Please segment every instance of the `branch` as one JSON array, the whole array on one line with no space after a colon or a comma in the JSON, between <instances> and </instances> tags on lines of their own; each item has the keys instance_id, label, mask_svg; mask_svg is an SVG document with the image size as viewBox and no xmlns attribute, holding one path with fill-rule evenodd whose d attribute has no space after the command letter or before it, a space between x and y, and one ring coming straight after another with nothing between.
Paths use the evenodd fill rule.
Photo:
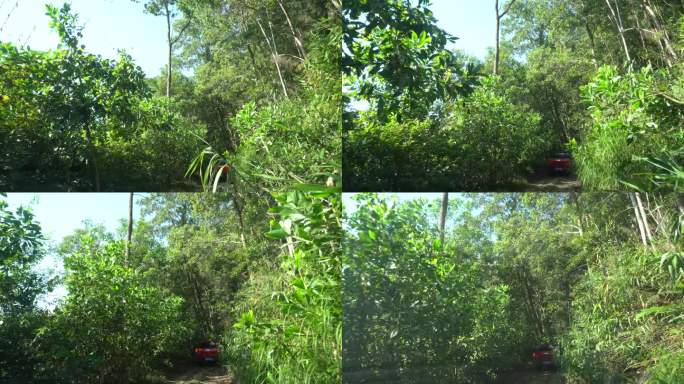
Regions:
<instances>
[{"instance_id":1,"label":"branch","mask_svg":"<svg viewBox=\"0 0 684 384\"><path fill-rule=\"evenodd\" d=\"M506 5L503 12L499 16L499 18L503 18L510 10L512 6L516 1L517 0L510 0Z\"/></svg>"},{"instance_id":2,"label":"branch","mask_svg":"<svg viewBox=\"0 0 684 384\"><path fill-rule=\"evenodd\" d=\"M187 21L183 26L173 40L172 38L171 44L174 45L178 42L184 33L190 25L192 22L193 14L194 13L190 12L187 18Z\"/></svg>"},{"instance_id":3,"label":"branch","mask_svg":"<svg viewBox=\"0 0 684 384\"><path fill-rule=\"evenodd\" d=\"M676 98L675 97L662 92L657 92L656 95L661 96L670 101L678 105L683 106L684 106L684 101Z\"/></svg>"}]
</instances>

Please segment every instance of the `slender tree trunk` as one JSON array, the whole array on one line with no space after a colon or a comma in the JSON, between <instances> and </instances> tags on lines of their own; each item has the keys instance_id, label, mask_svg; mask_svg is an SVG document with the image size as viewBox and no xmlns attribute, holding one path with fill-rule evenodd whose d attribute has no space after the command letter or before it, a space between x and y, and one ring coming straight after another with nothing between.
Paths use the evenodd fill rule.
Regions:
<instances>
[{"instance_id":1,"label":"slender tree trunk","mask_svg":"<svg viewBox=\"0 0 684 384\"><path fill-rule=\"evenodd\" d=\"M585 27L587 34L589 38L591 54L592 54L592 62L597 69L599 68L598 63L596 49L595 44L595 40L593 30L592 30L588 20L586 20L585 23Z\"/></svg>"},{"instance_id":2,"label":"slender tree trunk","mask_svg":"<svg viewBox=\"0 0 684 384\"><path fill-rule=\"evenodd\" d=\"M448 207L448 193L443 193L442 197L442 201L440 213L439 233L440 239L440 247L443 248L444 246L445 230L445 226L446 218Z\"/></svg>"},{"instance_id":3,"label":"slender tree trunk","mask_svg":"<svg viewBox=\"0 0 684 384\"><path fill-rule=\"evenodd\" d=\"M583 235L585 231L585 222L584 213L580 205L577 193L575 192L570 192L570 197L575 206L576 213L577 213L579 228L580 236L584 236Z\"/></svg>"},{"instance_id":4,"label":"slender tree trunk","mask_svg":"<svg viewBox=\"0 0 684 384\"><path fill-rule=\"evenodd\" d=\"M255 83L257 84L259 83L260 75L256 62L255 54L251 44L247 44L247 48L250 55L251 62L255 75Z\"/></svg>"},{"instance_id":5,"label":"slender tree trunk","mask_svg":"<svg viewBox=\"0 0 684 384\"><path fill-rule=\"evenodd\" d=\"M499 0L495 0L496 28L495 60L493 70L493 75L498 75L499 71L500 59L500 25L503 18L510 10L512 6L517 0L509 0L508 4L503 4L503 10L504 11L500 12L500 5Z\"/></svg>"},{"instance_id":6,"label":"slender tree trunk","mask_svg":"<svg viewBox=\"0 0 684 384\"><path fill-rule=\"evenodd\" d=\"M632 60L627 43L624 32L625 32L619 8L616 1L616 6L614 9L609 0L605 0L605 4L606 3L612 16L612 21L616 24L624 51L627 59L631 67L631 62ZM611 18L611 16L608 17Z\"/></svg>"},{"instance_id":7,"label":"slender tree trunk","mask_svg":"<svg viewBox=\"0 0 684 384\"><path fill-rule=\"evenodd\" d=\"M520 268L521 268L520 276L523 282L523 288L524 286L526 300L528 304L529 310L528 312L531 316L534 323L536 327L535 327L539 337L542 337L544 333L543 325L541 317L538 311L533 298L532 289L530 286L528 279L529 276L527 272L527 268L521 264Z\"/></svg>"},{"instance_id":8,"label":"slender tree trunk","mask_svg":"<svg viewBox=\"0 0 684 384\"><path fill-rule=\"evenodd\" d=\"M195 307L199 318L201 320L204 331L209 331L211 327L207 313L208 312L205 308L204 302L202 297L203 293L197 280L197 274L194 267L192 273L186 269L187 278L192 285L196 303Z\"/></svg>"},{"instance_id":9,"label":"slender tree trunk","mask_svg":"<svg viewBox=\"0 0 684 384\"><path fill-rule=\"evenodd\" d=\"M499 14L499 0L495 0L496 17L496 21L495 54L495 59L493 69L493 74L498 75L499 68L500 54L500 26L501 18Z\"/></svg>"},{"instance_id":10,"label":"slender tree trunk","mask_svg":"<svg viewBox=\"0 0 684 384\"><path fill-rule=\"evenodd\" d=\"M238 217L238 222L240 229L240 237L243 247L246 247L245 232L244 224L243 219L243 211L237 199L237 197L236 196L233 200L233 204Z\"/></svg>"},{"instance_id":11,"label":"slender tree trunk","mask_svg":"<svg viewBox=\"0 0 684 384\"><path fill-rule=\"evenodd\" d=\"M167 69L166 84L166 97L170 97L171 92L172 70L172 55L173 49L172 32L171 17L168 2L166 2L165 5L167 28L168 55Z\"/></svg>"},{"instance_id":12,"label":"slender tree trunk","mask_svg":"<svg viewBox=\"0 0 684 384\"><path fill-rule=\"evenodd\" d=\"M304 47L301 39L295 31L295 29L287 11L283 3L283 0L277 0L280 7L286 19L297 49L301 59L303 60L306 56Z\"/></svg>"},{"instance_id":13,"label":"slender tree trunk","mask_svg":"<svg viewBox=\"0 0 684 384\"><path fill-rule=\"evenodd\" d=\"M91 130L89 125L86 124L85 129L87 145L90 153L90 160L92 164L92 167L94 175L96 192L100 192L100 179L97 151L96 146L93 139Z\"/></svg>"},{"instance_id":14,"label":"slender tree trunk","mask_svg":"<svg viewBox=\"0 0 684 384\"><path fill-rule=\"evenodd\" d=\"M273 60L276 67L277 72L282 89L284 94L286 98L289 98L287 90L282 73L279 62L279 56L276 45L274 39L269 38L259 19L257 19L257 23L266 41L268 46L271 51Z\"/></svg>"},{"instance_id":15,"label":"slender tree trunk","mask_svg":"<svg viewBox=\"0 0 684 384\"><path fill-rule=\"evenodd\" d=\"M632 16L634 19L642 46L643 50L646 51L647 47L643 32L644 32L641 26L639 21L639 17L635 11L632 11ZM661 45L661 50L662 48L662 43Z\"/></svg>"},{"instance_id":16,"label":"slender tree trunk","mask_svg":"<svg viewBox=\"0 0 684 384\"><path fill-rule=\"evenodd\" d=\"M130 252L132 236L133 228L133 192L130 192L129 196L128 217L128 221L127 240L125 250L125 265L128 266L129 264Z\"/></svg>"},{"instance_id":17,"label":"slender tree trunk","mask_svg":"<svg viewBox=\"0 0 684 384\"><path fill-rule=\"evenodd\" d=\"M665 55L668 65L672 66L672 59L676 60L678 59L678 55L672 45L669 33L666 28L663 27L661 21L660 12L656 6L652 4L650 0L642 0L642 5L651 19L654 28L658 33L658 38Z\"/></svg>"}]
</instances>

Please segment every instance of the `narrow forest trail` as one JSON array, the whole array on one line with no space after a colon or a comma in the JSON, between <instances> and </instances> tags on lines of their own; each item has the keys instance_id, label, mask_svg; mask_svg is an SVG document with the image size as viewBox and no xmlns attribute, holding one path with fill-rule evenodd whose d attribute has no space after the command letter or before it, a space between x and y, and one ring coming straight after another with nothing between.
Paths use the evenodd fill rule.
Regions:
<instances>
[{"instance_id":1,"label":"narrow forest trail","mask_svg":"<svg viewBox=\"0 0 684 384\"><path fill-rule=\"evenodd\" d=\"M561 384L565 383L561 374L556 371L540 371L533 369L525 370L502 373L493 384Z\"/></svg>"},{"instance_id":2,"label":"narrow forest trail","mask_svg":"<svg viewBox=\"0 0 684 384\"><path fill-rule=\"evenodd\" d=\"M168 384L237 384L232 377L223 366L218 365L214 366L202 366L191 364L177 366L172 372L167 375Z\"/></svg>"},{"instance_id":3,"label":"narrow forest trail","mask_svg":"<svg viewBox=\"0 0 684 384\"><path fill-rule=\"evenodd\" d=\"M576 175L561 176L559 175L545 175L533 174L528 177L523 190L527 191L550 192L561 192L580 191L581 187L581 184Z\"/></svg>"}]
</instances>

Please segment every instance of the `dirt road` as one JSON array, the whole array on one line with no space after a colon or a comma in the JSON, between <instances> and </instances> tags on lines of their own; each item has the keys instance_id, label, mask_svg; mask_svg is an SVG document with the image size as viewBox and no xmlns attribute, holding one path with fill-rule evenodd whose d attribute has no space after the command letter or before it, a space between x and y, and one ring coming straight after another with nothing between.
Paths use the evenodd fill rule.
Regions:
<instances>
[{"instance_id":1,"label":"dirt road","mask_svg":"<svg viewBox=\"0 0 684 384\"><path fill-rule=\"evenodd\" d=\"M562 384L565 382L559 373L552 371L539 371L530 369L532 370L509 372L501 374L494 383L497 384Z\"/></svg>"},{"instance_id":2,"label":"dirt road","mask_svg":"<svg viewBox=\"0 0 684 384\"><path fill-rule=\"evenodd\" d=\"M179 384L236 384L223 366L201 366L189 364L186 365L178 366L173 371L168 374L168 383Z\"/></svg>"},{"instance_id":3,"label":"dirt road","mask_svg":"<svg viewBox=\"0 0 684 384\"><path fill-rule=\"evenodd\" d=\"M548 175L532 175L527 180L524 190L528 191L551 192L562 192L579 191L581 188L581 184L575 175L568 176Z\"/></svg>"}]
</instances>

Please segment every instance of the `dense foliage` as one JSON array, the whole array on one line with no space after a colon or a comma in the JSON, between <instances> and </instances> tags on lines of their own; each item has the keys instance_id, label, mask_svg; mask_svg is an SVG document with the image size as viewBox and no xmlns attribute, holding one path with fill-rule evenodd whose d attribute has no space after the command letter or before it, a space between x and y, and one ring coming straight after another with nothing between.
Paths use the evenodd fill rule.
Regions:
<instances>
[{"instance_id":1,"label":"dense foliage","mask_svg":"<svg viewBox=\"0 0 684 384\"><path fill-rule=\"evenodd\" d=\"M466 57L447 45L455 39L439 28L428 0L412 1L375 0L345 2L343 74L346 107L344 130L345 188L355 191L382 190L491 190L533 187L529 181L543 174L545 157L559 151L571 151L575 157L575 170L580 182L590 190L627 189L646 191L669 191L682 189L682 73L684 7L678 2L655 0L631 1L575 0L521 0L497 1L500 10L496 22L501 28L501 38L483 61ZM507 109L517 114L535 112L541 119L524 121L500 119L500 110L477 96L491 87L493 75L507 92ZM496 175L469 164L498 164L499 156L481 148L481 130L497 135L497 144L518 155L527 167L514 160ZM453 131L448 122L463 103L480 106L469 111L478 130ZM534 140L520 140L514 136L533 135ZM455 140L470 145L450 147Z\"/></svg>"},{"instance_id":2,"label":"dense foliage","mask_svg":"<svg viewBox=\"0 0 684 384\"><path fill-rule=\"evenodd\" d=\"M539 124L540 117L535 113L517 106L511 102L511 94L502 85L497 77L483 79L481 85L468 98L456 101L448 109L448 115L437 125L424 120L400 120L394 116L385 124L369 121L364 128L347 133L346 139L345 185L363 186L389 191L425 190L431 188L446 189L456 187L460 190L482 190L498 185L502 186L518 173L535 164L529 161L543 154L549 142L544 139Z\"/></svg>"},{"instance_id":3,"label":"dense foliage","mask_svg":"<svg viewBox=\"0 0 684 384\"><path fill-rule=\"evenodd\" d=\"M509 370L524 371L531 363L531 351L545 341L561 346L555 350L562 375L571 383L622 382L672 383L681 381L682 333L682 224L684 202L680 196L603 193L599 194L501 194L459 195L449 201L444 244L439 239L438 202L418 200L399 202L377 195L358 195L346 223L348 227L344 260L344 383L370 382L491 382Z\"/></svg>"},{"instance_id":4,"label":"dense foliage","mask_svg":"<svg viewBox=\"0 0 684 384\"><path fill-rule=\"evenodd\" d=\"M346 242L344 285L344 356L345 382L353 383L370 382L410 382L414 383L463 382L466 377L471 378L506 360L519 338L515 329L507 322L510 316L508 288L505 284L486 284L486 268L480 263L464 263L454 256L451 249L442 246L421 202L412 202L396 207L383 199L371 196L364 196L357 202L361 205L348 221L351 235Z\"/></svg>"},{"instance_id":5,"label":"dense foliage","mask_svg":"<svg viewBox=\"0 0 684 384\"><path fill-rule=\"evenodd\" d=\"M207 125L208 132L205 149L198 154L188 171L200 174L205 189L214 189L217 182L225 178L230 182L249 182L273 191L287 185L292 179L312 183L325 182L328 177L338 178L341 171L341 146L340 36L339 5L334 1L317 0L308 2L275 0L265 1L224 0L203 3L193 8L192 24L183 43L181 58L186 65L195 66L196 117Z\"/></svg>"},{"instance_id":6,"label":"dense foliage","mask_svg":"<svg viewBox=\"0 0 684 384\"><path fill-rule=\"evenodd\" d=\"M342 319L340 276L341 198L334 188L306 188L294 192L275 195L279 204L270 211L275 217L266 236L284 241L280 258L273 264L258 268L241 293L235 310L237 321L227 336L230 355L237 363L239 377L246 382L263 383L338 383L341 377L341 351Z\"/></svg>"},{"instance_id":7,"label":"dense foliage","mask_svg":"<svg viewBox=\"0 0 684 384\"><path fill-rule=\"evenodd\" d=\"M167 18L168 61L163 75L149 79L122 50L119 60L109 60L84 51L82 29L68 2L61 8L46 6L53 28L62 41L55 51L41 52L3 42L0 48L0 141L2 150L0 187L4 190L109 190L179 191L200 189L199 182L216 175L247 178L281 186L294 178L315 182L340 172L341 128L341 105L339 83L340 31L336 3L322 0L308 3L287 1L183 1L158 0L139 3L140 11Z\"/></svg>"},{"instance_id":8,"label":"dense foliage","mask_svg":"<svg viewBox=\"0 0 684 384\"><path fill-rule=\"evenodd\" d=\"M36 374L36 365L38 361L33 344L36 329L44 324L46 314L38 305L39 296L49 290L51 282L44 275L37 272L33 268L43 257L45 253L42 243L43 235L31 212L25 209L18 209L15 213L9 210L5 201L0 199L0 380L5 381L12 379L21 381L28 380Z\"/></svg>"},{"instance_id":9,"label":"dense foliage","mask_svg":"<svg viewBox=\"0 0 684 384\"><path fill-rule=\"evenodd\" d=\"M66 271L65 286L69 293L55 312L46 326L38 331L39 341L45 349L44 373L53 380L60 382L124 382L141 380L162 354L183 346L189 330L180 316L181 297L166 294L144 279L144 275L137 270L126 266L121 259L124 249L122 242L111 242L98 247L87 233L80 240L79 251L66 257L64 261Z\"/></svg>"},{"instance_id":10,"label":"dense foliage","mask_svg":"<svg viewBox=\"0 0 684 384\"><path fill-rule=\"evenodd\" d=\"M203 129L178 115L171 101L154 97L146 83L144 73L134 63L131 57L122 52L118 61L108 60L86 52L80 42L82 32L67 3L63 8L47 7L53 29L59 34L61 42L57 51L40 52L4 43L0 49L0 93L5 98L0 114L3 178L0 183L4 190L35 190L168 189L182 178L184 167L198 147L194 135L202 135Z\"/></svg>"},{"instance_id":11,"label":"dense foliage","mask_svg":"<svg viewBox=\"0 0 684 384\"><path fill-rule=\"evenodd\" d=\"M294 190L273 195L258 191L248 194L151 194L140 198L141 218L135 221L130 245L125 241L126 227L123 222L119 233L110 233L101 226L88 223L63 239L52 256L62 258L65 271L60 277L67 294L52 307L36 301L53 284L34 267L43 254L41 229L26 209L11 213L2 202L3 258L1 331L4 347L0 356L0 379L14 383L125 383L168 382L162 377L193 362L189 352L202 341L217 340L221 346L221 361L235 381L257 383L335 383L341 376L340 222L340 189L313 185L301 185Z\"/></svg>"}]
</instances>

